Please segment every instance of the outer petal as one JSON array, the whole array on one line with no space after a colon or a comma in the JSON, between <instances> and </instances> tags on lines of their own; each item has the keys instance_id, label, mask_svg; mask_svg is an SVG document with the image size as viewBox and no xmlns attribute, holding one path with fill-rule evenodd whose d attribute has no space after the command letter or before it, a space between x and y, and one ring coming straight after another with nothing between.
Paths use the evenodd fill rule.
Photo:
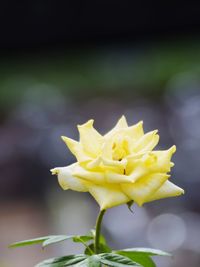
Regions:
<instances>
[{"instance_id":1,"label":"outer petal","mask_svg":"<svg viewBox=\"0 0 200 267\"><path fill-rule=\"evenodd\" d=\"M155 193L149 196L146 200L146 202L148 202L164 198L173 197L178 196L184 194L184 190L181 188L177 186L171 182L170 181L166 181Z\"/></svg>"},{"instance_id":2,"label":"outer petal","mask_svg":"<svg viewBox=\"0 0 200 267\"><path fill-rule=\"evenodd\" d=\"M78 129L80 134L80 142L82 145L84 150L88 153L93 157L94 157L98 156L101 151L102 144L103 142L103 138L93 127L93 120L89 120L88 122L82 125L78 125Z\"/></svg>"},{"instance_id":3,"label":"outer petal","mask_svg":"<svg viewBox=\"0 0 200 267\"><path fill-rule=\"evenodd\" d=\"M103 136L107 138L110 137L116 132L120 129L128 127L127 120L126 122L126 117L123 115L118 121L114 128L106 134Z\"/></svg>"},{"instance_id":4,"label":"outer petal","mask_svg":"<svg viewBox=\"0 0 200 267\"><path fill-rule=\"evenodd\" d=\"M134 147L134 152L145 152L150 151L158 144L159 140L159 136L157 134L157 130L153 131L152 131L148 133L147 133L140 138L136 143Z\"/></svg>"},{"instance_id":5,"label":"outer petal","mask_svg":"<svg viewBox=\"0 0 200 267\"><path fill-rule=\"evenodd\" d=\"M124 130L124 134L135 140L139 139L140 138L144 135L143 126L143 121L140 121L140 122L125 129Z\"/></svg>"},{"instance_id":6,"label":"outer petal","mask_svg":"<svg viewBox=\"0 0 200 267\"><path fill-rule=\"evenodd\" d=\"M84 180L99 184L99 183L101 184L105 182L105 176L103 172L97 172L89 170L89 171L84 168L83 168L77 164L73 170L72 171L73 176L77 177Z\"/></svg>"},{"instance_id":7,"label":"outer petal","mask_svg":"<svg viewBox=\"0 0 200 267\"><path fill-rule=\"evenodd\" d=\"M61 137L62 139L68 147L69 149L72 153L77 159L80 162L86 161L91 159L92 158L88 156L84 151L80 143L70 138L63 136Z\"/></svg>"},{"instance_id":8,"label":"outer petal","mask_svg":"<svg viewBox=\"0 0 200 267\"><path fill-rule=\"evenodd\" d=\"M130 198L124 194L121 190L119 185L110 185L106 184L102 185L102 186L89 183L85 183L86 186L91 195L93 196L100 206L101 210L107 209L112 207L127 203L129 200L130 202Z\"/></svg>"},{"instance_id":9,"label":"outer petal","mask_svg":"<svg viewBox=\"0 0 200 267\"><path fill-rule=\"evenodd\" d=\"M133 180L131 181L136 181L145 175L147 175L151 173L165 173L169 172L171 168L173 163L171 162L170 161L173 154L176 150L176 146L172 146L170 149L163 151L153 151L144 155L139 159L132 157L128 157L127 172L127 173L131 173L130 176L131 174Z\"/></svg>"},{"instance_id":10,"label":"outer petal","mask_svg":"<svg viewBox=\"0 0 200 267\"><path fill-rule=\"evenodd\" d=\"M122 184L121 187L124 193L130 197L133 200L140 206L148 199L149 199L151 195L155 193L163 184L167 179L168 179L169 175L161 173L156 173L158 174L151 174L140 179L133 184Z\"/></svg>"},{"instance_id":11,"label":"outer petal","mask_svg":"<svg viewBox=\"0 0 200 267\"><path fill-rule=\"evenodd\" d=\"M176 150L176 146L175 145L170 148L170 149L163 151L155 151L151 152L152 155L156 157L156 161L154 165L153 163L151 169L154 170L156 170L158 172L169 172L172 166L171 158L173 154L174 154Z\"/></svg>"},{"instance_id":12,"label":"outer petal","mask_svg":"<svg viewBox=\"0 0 200 267\"><path fill-rule=\"evenodd\" d=\"M72 175L73 170L76 166L76 162L75 164L70 165L66 167L61 167L55 168L51 170L52 174L58 175L58 180L61 187L65 190L70 189L76 191L83 192L85 192L89 191L87 189L82 182L81 179L78 178Z\"/></svg>"}]
</instances>

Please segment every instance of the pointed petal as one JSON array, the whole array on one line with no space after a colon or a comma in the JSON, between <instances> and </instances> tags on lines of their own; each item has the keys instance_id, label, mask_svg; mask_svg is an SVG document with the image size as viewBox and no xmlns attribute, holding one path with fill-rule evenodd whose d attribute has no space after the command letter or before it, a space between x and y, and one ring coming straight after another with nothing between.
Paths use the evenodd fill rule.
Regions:
<instances>
[{"instance_id":1,"label":"pointed petal","mask_svg":"<svg viewBox=\"0 0 200 267\"><path fill-rule=\"evenodd\" d=\"M184 190L181 188L177 186L171 182L167 180L157 191L146 199L146 202L148 202L164 198L173 197L178 196L184 194Z\"/></svg>"},{"instance_id":2,"label":"pointed petal","mask_svg":"<svg viewBox=\"0 0 200 267\"><path fill-rule=\"evenodd\" d=\"M129 127L124 130L124 134L129 136L131 139L135 139L136 140L140 138L144 135L143 126L143 121L141 121L136 124Z\"/></svg>"},{"instance_id":3,"label":"pointed petal","mask_svg":"<svg viewBox=\"0 0 200 267\"><path fill-rule=\"evenodd\" d=\"M156 157L156 161L151 165L151 169L152 171L161 172L169 172L171 168L174 164L171 162L171 158L173 154L174 154L176 150L176 146L175 145L173 146L167 150L161 151L152 151L150 155Z\"/></svg>"},{"instance_id":4,"label":"pointed petal","mask_svg":"<svg viewBox=\"0 0 200 267\"><path fill-rule=\"evenodd\" d=\"M134 148L134 152L145 152L150 151L157 145L159 140L159 136L157 134L157 130L153 131L152 131L148 133L147 133L141 137L137 143L135 144Z\"/></svg>"},{"instance_id":5,"label":"pointed petal","mask_svg":"<svg viewBox=\"0 0 200 267\"><path fill-rule=\"evenodd\" d=\"M78 125L78 128L80 136L80 143L82 144L84 151L85 151L90 154L93 158L94 157L98 156L101 151L102 144L103 140L103 138L93 127L93 120L89 120L89 121L82 125Z\"/></svg>"},{"instance_id":6,"label":"pointed petal","mask_svg":"<svg viewBox=\"0 0 200 267\"><path fill-rule=\"evenodd\" d=\"M87 189L82 182L80 178L79 180L78 178L73 176L72 174L73 170L76 166L76 162L75 164L70 165L66 167L60 167L52 169L51 171L53 175L57 175L58 177L58 181L61 187L65 190L70 189L76 191L83 192L87 192Z\"/></svg>"},{"instance_id":7,"label":"pointed petal","mask_svg":"<svg viewBox=\"0 0 200 267\"><path fill-rule=\"evenodd\" d=\"M134 183L132 184L122 184L121 187L124 193L127 195L133 200L140 206L153 194L162 186L164 182L168 179L169 175L161 173L155 173L157 174L152 174L145 176L142 178L141 178Z\"/></svg>"},{"instance_id":8,"label":"pointed petal","mask_svg":"<svg viewBox=\"0 0 200 267\"><path fill-rule=\"evenodd\" d=\"M80 162L86 161L91 159L84 151L80 143L70 138L63 136L61 136L62 139L65 143L74 156L78 159L76 160Z\"/></svg>"},{"instance_id":9,"label":"pointed petal","mask_svg":"<svg viewBox=\"0 0 200 267\"><path fill-rule=\"evenodd\" d=\"M127 202L131 200L121 191L120 186L116 185L112 185L104 184L102 186L89 183L86 183L86 186L91 195L93 196L100 206L101 210L107 209L112 207L127 203Z\"/></svg>"},{"instance_id":10,"label":"pointed petal","mask_svg":"<svg viewBox=\"0 0 200 267\"><path fill-rule=\"evenodd\" d=\"M113 129L103 136L107 138L112 136L114 133L120 129L128 127L127 120L126 122L126 117L123 115L118 121L116 125L115 125Z\"/></svg>"}]
</instances>

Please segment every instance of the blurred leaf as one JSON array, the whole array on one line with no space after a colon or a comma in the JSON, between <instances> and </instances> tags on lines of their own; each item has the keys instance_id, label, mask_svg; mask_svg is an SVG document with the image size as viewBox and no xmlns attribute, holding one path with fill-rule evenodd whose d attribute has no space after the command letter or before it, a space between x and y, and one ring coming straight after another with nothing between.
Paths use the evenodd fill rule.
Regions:
<instances>
[{"instance_id":1,"label":"blurred leaf","mask_svg":"<svg viewBox=\"0 0 200 267\"><path fill-rule=\"evenodd\" d=\"M16 242L8 246L11 248L26 246L31 245L42 243L52 237L54 236L44 236L46 237L41 237L27 240L19 241L21 242Z\"/></svg>"},{"instance_id":2,"label":"blurred leaf","mask_svg":"<svg viewBox=\"0 0 200 267\"><path fill-rule=\"evenodd\" d=\"M114 251L114 253L116 253L120 254L125 252L127 254L125 255L131 254L133 255L134 253L139 254L145 254L149 256L170 256L172 255L168 253L161 250L148 248L127 248L129 249L117 250L119 251Z\"/></svg>"},{"instance_id":3,"label":"blurred leaf","mask_svg":"<svg viewBox=\"0 0 200 267\"><path fill-rule=\"evenodd\" d=\"M100 253L110 253L112 251L110 247L108 245L100 243L99 250L100 248ZM94 245L93 243L89 245L88 248L86 248L84 253L87 255L91 255L91 251L94 252Z\"/></svg>"},{"instance_id":4,"label":"blurred leaf","mask_svg":"<svg viewBox=\"0 0 200 267\"><path fill-rule=\"evenodd\" d=\"M73 237L74 236L59 235L55 236L53 236L43 242L42 246L44 247L49 245L52 244L64 241L65 240L72 239Z\"/></svg>"},{"instance_id":5,"label":"blurred leaf","mask_svg":"<svg viewBox=\"0 0 200 267\"><path fill-rule=\"evenodd\" d=\"M73 241L79 243L83 243L84 241L84 243L89 241L93 239L93 236L74 236L73 239Z\"/></svg>"},{"instance_id":6,"label":"blurred leaf","mask_svg":"<svg viewBox=\"0 0 200 267\"><path fill-rule=\"evenodd\" d=\"M99 255L94 255L89 257L83 261L78 263L78 264L75 265L78 267L100 267L101 265L101 261L100 261L101 259Z\"/></svg>"},{"instance_id":7,"label":"blurred leaf","mask_svg":"<svg viewBox=\"0 0 200 267\"><path fill-rule=\"evenodd\" d=\"M147 255L143 253L139 253L135 252L131 253L121 252L123 253L119 253L119 254L127 257L136 262L140 264L144 267L156 267L155 263L153 261L150 257L150 256Z\"/></svg>"},{"instance_id":8,"label":"blurred leaf","mask_svg":"<svg viewBox=\"0 0 200 267\"><path fill-rule=\"evenodd\" d=\"M82 254L78 254L76 255L70 255L62 257L54 258L46 260L36 265L35 267L55 267L70 266L83 261L88 257Z\"/></svg>"},{"instance_id":9,"label":"blurred leaf","mask_svg":"<svg viewBox=\"0 0 200 267\"><path fill-rule=\"evenodd\" d=\"M104 254L100 254L101 259L101 263L102 263L109 266L118 267L124 267L129 266L135 267L139 267L143 266L126 257L121 255L119 255L112 253L106 253Z\"/></svg>"},{"instance_id":10,"label":"blurred leaf","mask_svg":"<svg viewBox=\"0 0 200 267\"><path fill-rule=\"evenodd\" d=\"M88 241L94 238L91 236L75 236L69 235L71 236L65 235L50 235L52 236L48 236L36 238L28 240L26 240L14 243L9 246L11 248L26 246L42 243L42 245L43 247L66 240L71 239L75 242L79 242L83 243Z\"/></svg>"}]
</instances>

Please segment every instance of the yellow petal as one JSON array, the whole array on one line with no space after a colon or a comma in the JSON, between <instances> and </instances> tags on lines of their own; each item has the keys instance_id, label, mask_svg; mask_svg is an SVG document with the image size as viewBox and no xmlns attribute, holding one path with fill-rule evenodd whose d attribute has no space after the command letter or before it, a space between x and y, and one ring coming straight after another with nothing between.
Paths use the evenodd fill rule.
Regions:
<instances>
[{"instance_id":1,"label":"yellow petal","mask_svg":"<svg viewBox=\"0 0 200 267\"><path fill-rule=\"evenodd\" d=\"M77 159L77 161L81 162L86 161L91 159L92 158L88 156L84 151L80 143L70 138L63 136L61 137L62 139L68 147L69 149L72 153Z\"/></svg>"},{"instance_id":2,"label":"yellow petal","mask_svg":"<svg viewBox=\"0 0 200 267\"><path fill-rule=\"evenodd\" d=\"M148 133L147 133L140 138L138 142L137 141L134 147L134 152L145 152L150 151L157 145L159 140L159 136L157 134L157 130L153 131L152 131Z\"/></svg>"},{"instance_id":3,"label":"yellow petal","mask_svg":"<svg viewBox=\"0 0 200 267\"><path fill-rule=\"evenodd\" d=\"M105 174L106 179L107 183L117 184L124 183L131 183L133 179L132 178L131 176L123 175L124 174L119 174L115 172L107 171Z\"/></svg>"},{"instance_id":4,"label":"yellow petal","mask_svg":"<svg viewBox=\"0 0 200 267\"><path fill-rule=\"evenodd\" d=\"M151 195L155 193L155 191L157 191L167 179L168 179L169 175L161 173L157 173L155 174L151 174L139 179L135 183L131 184L122 184L121 187L124 193L133 200L140 206L145 202L146 202L146 199L149 199Z\"/></svg>"},{"instance_id":5,"label":"yellow petal","mask_svg":"<svg viewBox=\"0 0 200 267\"><path fill-rule=\"evenodd\" d=\"M129 136L130 138L137 139L141 138L144 134L143 127L143 121L140 121L140 122L125 129L124 130L124 134Z\"/></svg>"},{"instance_id":6,"label":"yellow petal","mask_svg":"<svg viewBox=\"0 0 200 267\"><path fill-rule=\"evenodd\" d=\"M84 168L78 165L76 165L76 166L73 170L72 172L73 176L77 177L84 180L91 181L91 182L99 184L100 183L104 183L105 181L105 176L103 172L94 172L96 171L87 170Z\"/></svg>"},{"instance_id":7,"label":"yellow petal","mask_svg":"<svg viewBox=\"0 0 200 267\"><path fill-rule=\"evenodd\" d=\"M151 154L152 155L156 157L156 162L153 164L152 164L150 168L158 172L169 172L171 168L174 164L171 162L171 158L173 154L174 154L176 150L176 146L175 145L170 148L170 149L162 151L152 151Z\"/></svg>"},{"instance_id":8,"label":"yellow petal","mask_svg":"<svg viewBox=\"0 0 200 267\"><path fill-rule=\"evenodd\" d=\"M51 171L53 175L58 175L58 180L61 187L65 190L70 189L76 191L82 192L86 192L88 191L87 189L82 182L81 179L79 179L76 177L72 175L73 170L76 166L76 162L75 164L70 165L66 167L60 167L52 169Z\"/></svg>"},{"instance_id":9,"label":"yellow petal","mask_svg":"<svg viewBox=\"0 0 200 267\"><path fill-rule=\"evenodd\" d=\"M127 203L127 202L131 200L122 192L119 185L113 185L103 184L102 186L89 183L87 183L85 184L88 189L88 190L92 196L93 196L100 206L101 210L107 209L112 207Z\"/></svg>"},{"instance_id":10,"label":"yellow petal","mask_svg":"<svg viewBox=\"0 0 200 267\"><path fill-rule=\"evenodd\" d=\"M103 138L93 127L93 120L89 120L88 122L82 125L78 125L78 128L80 136L80 143L82 144L84 151L85 151L90 154L93 158L94 157L98 156L101 151L102 144L103 142Z\"/></svg>"},{"instance_id":11,"label":"yellow petal","mask_svg":"<svg viewBox=\"0 0 200 267\"><path fill-rule=\"evenodd\" d=\"M184 190L181 188L177 186L171 182L170 181L166 181L155 193L149 196L146 200L146 202L148 202L164 198L173 197L178 196L184 194Z\"/></svg>"},{"instance_id":12,"label":"yellow petal","mask_svg":"<svg viewBox=\"0 0 200 267\"><path fill-rule=\"evenodd\" d=\"M126 122L126 117L123 115L118 121L114 128L106 134L105 133L104 137L108 138L110 137L120 129L122 129L128 127L127 120Z\"/></svg>"}]
</instances>

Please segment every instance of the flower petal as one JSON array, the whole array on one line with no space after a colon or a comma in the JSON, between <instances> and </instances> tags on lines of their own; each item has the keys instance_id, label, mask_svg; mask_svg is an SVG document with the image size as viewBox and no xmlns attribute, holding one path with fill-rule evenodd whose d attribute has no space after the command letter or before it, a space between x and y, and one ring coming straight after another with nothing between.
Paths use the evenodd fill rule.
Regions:
<instances>
[{"instance_id":1,"label":"flower petal","mask_svg":"<svg viewBox=\"0 0 200 267\"><path fill-rule=\"evenodd\" d=\"M128 127L127 120L126 122L126 117L123 115L118 121L114 128L106 134L103 136L107 138L112 136L114 133L120 129Z\"/></svg>"},{"instance_id":2,"label":"flower petal","mask_svg":"<svg viewBox=\"0 0 200 267\"><path fill-rule=\"evenodd\" d=\"M171 158L173 154L174 154L176 150L176 146L175 145L173 146L167 150L161 151L153 151L152 150L151 155L156 157L156 162L150 166L151 170L154 170L158 172L169 172L171 168L174 164L171 162Z\"/></svg>"},{"instance_id":3,"label":"flower petal","mask_svg":"<svg viewBox=\"0 0 200 267\"><path fill-rule=\"evenodd\" d=\"M98 156L101 151L102 144L103 142L103 138L93 127L93 120L89 120L89 121L82 125L78 125L78 129L80 134L80 143L82 144L84 151L86 151L90 156L94 157Z\"/></svg>"},{"instance_id":4,"label":"flower petal","mask_svg":"<svg viewBox=\"0 0 200 267\"><path fill-rule=\"evenodd\" d=\"M181 188L177 186L171 182L167 180L155 193L149 196L146 200L146 202L148 202L164 198L173 197L178 196L184 194L184 190Z\"/></svg>"},{"instance_id":5,"label":"flower petal","mask_svg":"<svg viewBox=\"0 0 200 267\"><path fill-rule=\"evenodd\" d=\"M143 126L143 121L140 121L140 122L125 129L124 130L124 134L135 140L140 138L144 135Z\"/></svg>"},{"instance_id":6,"label":"flower petal","mask_svg":"<svg viewBox=\"0 0 200 267\"><path fill-rule=\"evenodd\" d=\"M74 156L77 158L77 161L82 162L86 161L91 159L92 158L88 156L84 151L81 144L78 142L70 138L63 136L61 137L62 139L65 143Z\"/></svg>"},{"instance_id":7,"label":"flower petal","mask_svg":"<svg viewBox=\"0 0 200 267\"><path fill-rule=\"evenodd\" d=\"M168 179L169 175L162 173L155 173L157 174L152 174L145 176L142 178L141 178L134 183L132 184L122 184L121 187L124 193L133 200L140 206L153 194L162 186L164 182Z\"/></svg>"},{"instance_id":8,"label":"flower petal","mask_svg":"<svg viewBox=\"0 0 200 267\"><path fill-rule=\"evenodd\" d=\"M119 184L122 183L131 183L133 179L131 178L133 177L121 174L117 174L116 172L107 171L105 174L106 179L107 183Z\"/></svg>"},{"instance_id":9,"label":"flower petal","mask_svg":"<svg viewBox=\"0 0 200 267\"><path fill-rule=\"evenodd\" d=\"M147 133L140 138L138 142L137 141L134 147L134 152L145 152L150 151L158 144L159 140L159 136L157 134L157 130L153 131Z\"/></svg>"},{"instance_id":10,"label":"flower petal","mask_svg":"<svg viewBox=\"0 0 200 267\"><path fill-rule=\"evenodd\" d=\"M86 182L85 185L88 189L89 193L93 196L100 206L101 210L107 209L112 207L127 203L129 200L130 202L130 198L124 194L121 190L119 185L112 185L104 184L101 186Z\"/></svg>"},{"instance_id":11,"label":"flower petal","mask_svg":"<svg viewBox=\"0 0 200 267\"><path fill-rule=\"evenodd\" d=\"M104 183L105 181L105 176L103 172L97 172L89 170L87 170L84 168L78 165L76 165L72 172L73 176L77 177L84 180L91 181L91 182L99 184L100 183Z\"/></svg>"},{"instance_id":12,"label":"flower petal","mask_svg":"<svg viewBox=\"0 0 200 267\"><path fill-rule=\"evenodd\" d=\"M70 165L66 167L60 167L52 169L51 171L53 175L58 175L58 180L61 187L65 190L70 189L76 191L82 192L86 192L88 191L87 189L82 182L81 179L78 178L72 175L73 169L76 167L77 163Z\"/></svg>"}]
</instances>

